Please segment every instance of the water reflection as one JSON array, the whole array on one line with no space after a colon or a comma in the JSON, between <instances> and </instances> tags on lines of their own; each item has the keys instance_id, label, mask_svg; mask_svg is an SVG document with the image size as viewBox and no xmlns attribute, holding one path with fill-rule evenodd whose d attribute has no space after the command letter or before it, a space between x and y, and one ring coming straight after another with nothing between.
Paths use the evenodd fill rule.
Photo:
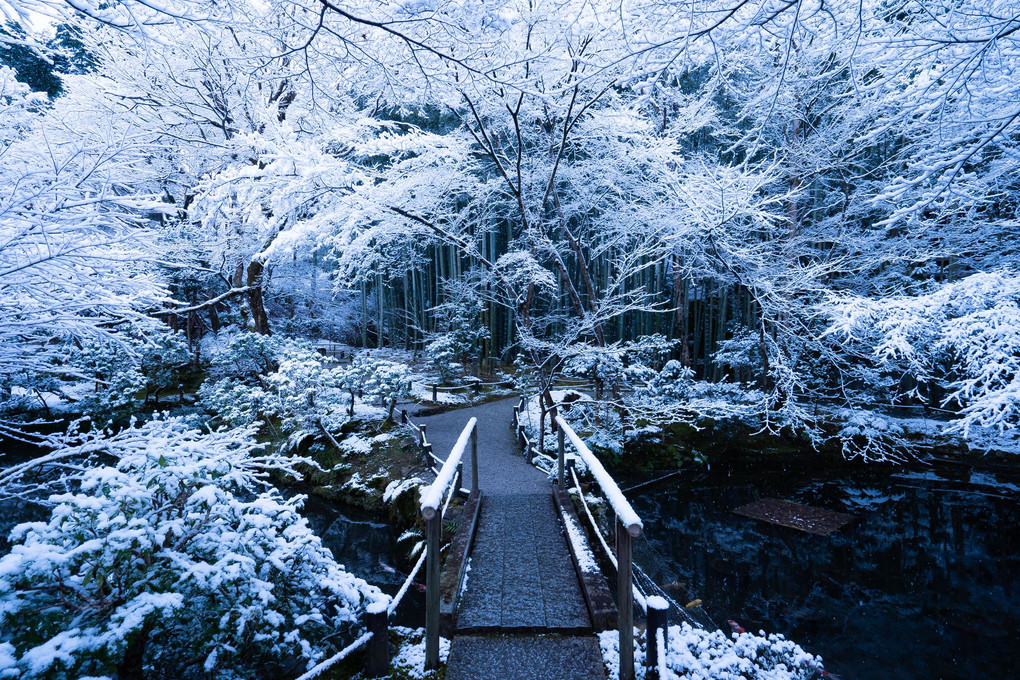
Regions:
<instances>
[{"instance_id":1,"label":"water reflection","mask_svg":"<svg viewBox=\"0 0 1020 680\"><path fill-rule=\"evenodd\" d=\"M345 570L362 578L394 596L408 575L395 567L400 563L402 549L411 547L406 544L397 545L397 535L393 527L372 514L360 509L315 497L309 497L305 502L303 515L308 518L311 527ZM395 615L395 624L416 627L424 624L424 596L417 587L412 587L404 597ZM417 581L424 583L424 572L420 572Z\"/></svg>"},{"instance_id":2,"label":"water reflection","mask_svg":"<svg viewBox=\"0 0 1020 680\"><path fill-rule=\"evenodd\" d=\"M1020 618L1019 489L1016 479L985 472L923 470L892 473L869 470L825 476L748 473L715 469L633 494L634 507L646 520L646 539L635 546L635 558L656 581L678 591L674 599L701 597L707 612L719 626L732 617L750 630L784 633L812 652L822 654L829 669L848 678L946 679L1017 673L1015 622ZM775 497L854 514L855 522L830 536L820 537L732 514L732 509L762 497Z\"/></svg>"}]
</instances>

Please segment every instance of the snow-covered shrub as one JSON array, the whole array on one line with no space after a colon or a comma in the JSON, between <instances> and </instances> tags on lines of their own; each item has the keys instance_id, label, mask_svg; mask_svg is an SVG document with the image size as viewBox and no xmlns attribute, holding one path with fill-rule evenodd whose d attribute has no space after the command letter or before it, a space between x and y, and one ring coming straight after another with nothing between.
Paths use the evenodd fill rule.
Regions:
<instances>
[{"instance_id":1,"label":"snow-covered shrub","mask_svg":"<svg viewBox=\"0 0 1020 680\"><path fill-rule=\"evenodd\" d=\"M447 285L446 293L448 301L429 310L435 315L437 327L443 329L431 337L425 348L425 353L438 370L444 383L451 383L463 369L464 363L477 359L480 355L482 344L489 336L488 330L481 322L481 315L484 305L477 293L469 284Z\"/></svg>"},{"instance_id":2,"label":"snow-covered shrub","mask_svg":"<svg viewBox=\"0 0 1020 680\"><path fill-rule=\"evenodd\" d=\"M189 365L190 357L186 340L182 334L165 330L160 332L147 334L141 349L139 370L146 379L146 393L158 399L159 393L164 390L174 390L181 382L185 371Z\"/></svg>"},{"instance_id":3,"label":"snow-covered shrub","mask_svg":"<svg viewBox=\"0 0 1020 680\"><path fill-rule=\"evenodd\" d=\"M389 404L387 417L392 419L396 401L410 394L411 372L407 365L376 356L369 352L364 352L357 355L339 378L340 384L352 395L359 392L369 401L380 400Z\"/></svg>"},{"instance_id":4,"label":"snow-covered shrub","mask_svg":"<svg viewBox=\"0 0 1020 680\"><path fill-rule=\"evenodd\" d=\"M378 590L342 570L299 513L302 498L286 500L262 481L267 467L289 468L294 462L258 454L253 428L204 432L177 418L136 425L106 440L94 433L85 445L106 451L117 463L84 471L78 491L50 497L54 506L49 521L20 524L12 533L13 550L0 560L0 677L59 678L134 674L157 667L166 678L223 678L277 676L318 661L329 651L327 639L353 625L365 603L379 596Z\"/></svg>"},{"instance_id":5,"label":"snow-covered shrub","mask_svg":"<svg viewBox=\"0 0 1020 680\"><path fill-rule=\"evenodd\" d=\"M651 380L646 388L645 395L664 401L678 402L690 398L695 381L694 372L691 368L683 366L679 361L672 360L666 363L660 372Z\"/></svg>"},{"instance_id":6,"label":"snow-covered shrub","mask_svg":"<svg viewBox=\"0 0 1020 680\"><path fill-rule=\"evenodd\" d=\"M266 375L275 369L280 342L276 337L251 332L240 332L230 336L224 344L210 351L210 375L217 378L229 377L249 379L253 376Z\"/></svg>"},{"instance_id":7,"label":"snow-covered shrub","mask_svg":"<svg viewBox=\"0 0 1020 680\"><path fill-rule=\"evenodd\" d=\"M566 374L593 379L598 393L603 389L616 390L623 387L640 387L645 385L667 361L677 342L659 335L641 336L637 341L620 342L604 347L577 344L570 347L569 352L564 356L563 369Z\"/></svg>"},{"instance_id":8,"label":"snow-covered shrub","mask_svg":"<svg viewBox=\"0 0 1020 680\"><path fill-rule=\"evenodd\" d=\"M230 375L203 385L199 391L203 405L229 423L245 424L271 417L277 418L284 433L319 432L321 428L334 433L357 415L382 418L383 412L364 403L355 408L358 397L370 402L382 397L390 402L390 417L397 398L407 394L410 377L409 369L404 365L365 353L359 354L348 367L340 366L334 360L319 353L309 344L296 341L265 343L246 337L236 345L241 351L236 353L231 350L233 360L222 365L234 372L244 368L257 370L264 360L274 367L269 374Z\"/></svg>"},{"instance_id":9,"label":"snow-covered shrub","mask_svg":"<svg viewBox=\"0 0 1020 680\"><path fill-rule=\"evenodd\" d=\"M230 377L219 380L207 380L199 387L198 396L203 406L218 416L224 424L231 426L245 426L264 419L273 409L270 396L260 386L244 384Z\"/></svg>"},{"instance_id":10,"label":"snow-covered shrub","mask_svg":"<svg viewBox=\"0 0 1020 680\"><path fill-rule=\"evenodd\" d=\"M272 402L276 414L282 419L284 430L291 431L314 428L325 419L330 427L338 427L346 421L342 406L343 396L342 369L334 365L331 361L308 346L292 342L281 346L278 355L278 369L265 378L268 393L272 394Z\"/></svg>"},{"instance_id":11,"label":"snow-covered shrub","mask_svg":"<svg viewBox=\"0 0 1020 680\"><path fill-rule=\"evenodd\" d=\"M971 428L978 426L1003 430L1016 428L1020 421L1020 276L1010 270L996 273L979 273L940 287L927 294L874 299L855 296L832 296L821 311L830 319L826 335L857 356L866 365L897 376L909 376L918 387L909 396L920 396L919 387L936 385L948 391L942 404L958 404L961 408L960 417L947 428L968 435Z\"/></svg>"},{"instance_id":12,"label":"snow-covered shrub","mask_svg":"<svg viewBox=\"0 0 1020 680\"><path fill-rule=\"evenodd\" d=\"M747 420L757 420L769 404L769 397L765 393L738 383L718 383L696 380L693 371L677 361L670 361L644 387L637 389L629 402L650 420L662 423L681 421L692 421L702 417L718 419L735 417Z\"/></svg>"},{"instance_id":13,"label":"snow-covered shrub","mask_svg":"<svg viewBox=\"0 0 1020 680\"><path fill-rule=\"evenodd\" d=\"M769 334L762 335L759 331L748 329L721 343L713 356L714 361L723 366L729 367L738 376L745 375L749 377L737 379L757 383L758 388L771 394L773 402L779 402L792 394L798 379L787 354Z\"/></svg>"},{"instance_id":14,"label":"snow-covered shrub","mask_svg":"<svg viewBox=\"0 0 1020 680\"><path fill-rule=\"evenodd\" d=\"M93 385L93 391L82 399L79 405L82 410L99 419L105 419L126 415L132 411L142 398L148 381L138 368L138 359L129 346L110 342L83 346L72 354L70 369L77 377L84 379Z\"/></svg>"},{"instance_id":15,"label":"snow-covered shrub","mask_svg":"<svg viewBox=\"0 0 1020 680\"><path fill-rule=\"evenodd\" d=\"M85 381L93 386L93 391L84 398L79 405L84 412L101 419L129 415L145 400L151 396L157 399L161 391L176 388L188 367L190 358L186 343L180 334L174 333L158 322L126 326L116 335L116 341L108 340L75 348L71 353L69 364L66 368L68 379Z\"/></svg>"},{"instance_id":16,"label":"snow-covered shrub","mask_svg":"<svg viewBox=\"0 0 1020 680\"><path fill-rule=\"evenodd\" d=\"M735 633L728 637L720 631L709 631L685 624L668 627L666 665L678 677L687 680L815 680L823 668L820 658L807 652L795 643L778 634L756 635L749 633ZM609 670L608 677L617 677L619 673L619 631L607 631L599 634L604 662ZM642 632L635 647L635 669L638 679L645 676L644 668L646 641Z\"/></svg>"}]
</instances>

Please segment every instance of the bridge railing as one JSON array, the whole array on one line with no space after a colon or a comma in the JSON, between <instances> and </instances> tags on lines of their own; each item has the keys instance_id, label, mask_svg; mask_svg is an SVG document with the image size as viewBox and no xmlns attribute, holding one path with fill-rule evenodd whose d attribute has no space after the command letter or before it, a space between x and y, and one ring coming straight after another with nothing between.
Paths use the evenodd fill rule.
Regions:
<instances>
[{"instance_id":1,"label":"bridge railing","mask_svg":"<svg viewBox=\"0 0 1020 680\"><path fill-rule=\"evenodd\" d=\"M471 447L471 492L478 491L477 436L477 419L472 417L461 433L448 456L436 474L436 479L423 491L421 499L421 512L426 524L426 660L426 670L439 668L440 588L440 560L442 521L453 496L461 488L463 477L463 455L469 443Z\"/></svg>"},{"instance_id":2,"label":"bridge railing","mask_svg":"<svg viewBox=\"0 0 1020 680\"><path fill-rule=\"evenodd\" d=\"M371 678L389 676L389 618L393 615L421 569L426 557L423 553L397 592L392 598L385 596L381 599L370 603L366 606L364 620L366 631L349 645L332 656L316 665L300 676L296 680L312 680L356 651L367 645L365 676Z\"/></svg>"},{"instance_id":3,"label":"bridge railing","mask_svg":"<svg viewBox=\"0 0 1020 680\"><path fill-rule=\"evenodd\" d=\"M557 477L559 488L566 489L566 477L568 469L575 488L579 490L582 505L595 534L601 543L605 554L617 571L617 601L619 633L620 680L635 680L633 610L635 603L645 612L647 620L646 655L647 677L658 676L664 680L666 676L661 672L666 654L666 615L669 605L663 598L655 596L646 598L636 586L633 577L633 539L639 536L643 529L643 523L615 481L598 459L562 416L556 415L554 409L553 422L557 435L558 452L557 461ZM584 462L615 514L615 555L602 535L586 502L572 460L567 465L566 446L568 440L577 457Z\"/></svg>"},{"instance_id":4,"label":"bridge railing","mask_svg":"<svg viewBox=\"0 0 1020 680\"><path fill-rule=\"evenodd\" d=\"M615 514L616 557L619 636L620 680L631 680L635 677L634 662L633 613L635 591L633 581L632 541L641 534L643 523L615 482L598 459L574 431L562 416L557 415L554 419L558 440L557 474L560 488L565 489L565 441L569 440L577 455L585 464L604 494Z\"/></svg>"},{"instance_id":5,"label":"bridge railing","mask_svg":"<svg viewBox=\"0 0 1020 680\"><path fill-rule=\"evenodd\" d=\"M434 383L420 383L422 387L427 390L431 390L431 401L438 402L439 393L454 394L470 392L475 395L480 394L483 388L492 387L513 387L515 383L511 380L483 381L479 379L473 379L463 385L445 385Z\"/></svg>"}]
</instances>

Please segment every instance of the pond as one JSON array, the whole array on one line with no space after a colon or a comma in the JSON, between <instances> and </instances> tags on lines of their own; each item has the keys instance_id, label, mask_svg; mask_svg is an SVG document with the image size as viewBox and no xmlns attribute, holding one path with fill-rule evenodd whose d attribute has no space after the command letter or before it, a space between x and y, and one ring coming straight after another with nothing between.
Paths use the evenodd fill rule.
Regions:
<instances>
[{"instance_id":1,"label":"pond","mask_svg":"<svg viewBox=\"0 0 1020 680\"><path fill-rule=\"evenodd\" d=\"M726 631L731 618L748 630L782 633L813 653L821 654L828 670L847 679L920 680L1015 676L1020 669L1016 627L1020 612L1020 479L1004 472L979 472L961 468L762 473L716 467L631 493L632 504L645 521L645 535L635 544L635 560L682 605L700 597L706 615ZM854 515L852 524L828 536L818 536L734 514L732 509L761 498L779 498Z\"/></svg>"},{"instance_id":2,"label":"pond","mask_svg":"<svg viewBox=\"0 0 1020 680\"><path fill-rule=\"evenodd\" d=\"M397 544L398 535L393 526L382 521L374 514L359 508L312 496L306 500L302 514L308 519L311 527L345 570L379 587L390 596L395 595L408 575L396 568L415 541L411 540ZM413 586L406 593L392 620L395 625L418 627L424 625L425 598L420 586ZM424 584L424 568L414 581L418 584Z\"/></svg>"}]
</instances>

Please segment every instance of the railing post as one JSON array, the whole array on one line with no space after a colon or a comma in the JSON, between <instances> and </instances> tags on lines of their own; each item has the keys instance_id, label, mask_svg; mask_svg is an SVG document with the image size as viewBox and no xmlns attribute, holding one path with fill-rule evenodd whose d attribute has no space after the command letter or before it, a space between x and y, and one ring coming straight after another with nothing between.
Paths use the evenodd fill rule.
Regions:
<instances>
[{"instance_id":1,"label":"railing post","mask_svg":"<svg viewBox=\"0 0 1020 680\"><path fill-rule=\"evenodd\" d=\"M659 677L659 655L668 656L668 628L667 621L668 603L664 598L657 596L652 596L647 599L647 609L646 650L646 677L650 680L667 680ZM663 649L659 650L657 633L661 629L663 633Z\"/></svg>"},{"instance_id":2,"label":"railing post","mask_svg":"<svg viewBox=\"0 0 1020 680\"><path fill-rule=\"evenodd\" d=\"M464 486L465 480L463 471L464 469L464 463L463 458L457 463L456 474L454 478L456 484L455 489L455 493L460 494L461 490Z\"/></svg>"},{"instance_id":3,"label":"railing post","mask_svg":"<svg viewBox=\"0 0 1020 680\"><path fill-rule=\"evenodd\" d=\"M434 402L438 402L438 386L433 384L432 389L432 401Z\"/></svg>"},{"instance_id":4,"label":"railing post","mask_svg":"<svg viewBox=\"0 0 1020 680\"><path fill-rule=\"evenodd\" d=\"M419 432L420 437L419 438L419 446L425 447L424 446L427 440L426 437L426 429L427 427L424 423L420 425Z\"/></svg>"},{"instance_id":5,"label":"railing post","mask_svg":"<svg viewBox=\"0 0 1020 680\"><path fill-rule=\"evenodd\" d=\"M472 480L471 491L479 491L478 470L478 426L476 424L472 432L471 439L471 452Z\"/></svg>"},{"instance_id":6,"label":"railing post","mask_svg":"<svg viewBox=\"0 0 1020 680\"><path fill-rule=\"evenodd\" d=\"M558 482L560 491L565 489L565 434L562 428L557 428L558 452Z\"/></svg>"},{"instance_id":7,"label":"railing post","mask_svg":"<svg viewBox=\"0 0 1020 680\"><path fill-rule=\"evenodd\" d=\"M619 680L635 680L634 657L633 611L632 556L632 538L626 526L617 517L615 530L618 567L618 611L619 633L619 653L620 661Z\"/></svg>"},{"instance_id":8,"label":"railing post","mask_svg":"<svg viewBox=\"0 0 1020 680\"><path fill-rule=\"evenodd\" d=\"M402 424L406 424L408 422L408 418L406 409L401 409L401 422Z\"/></svg>"},{"instance_id":9,"label":"railing post","mask_svg":"<svg viewBox=\"0 0 1020 680\"><path fill-rule=\"evenodd\" d=\"M513 428L516 429L519 423L519 407L515 405L513 409Z\"/></svg>"},{"instance_id":10,"label":"railing post","mask_svg":"<svg viewBox=\"0 0 1020 680\"><path fill-rule=\"evenodd\" d=\"M519 424L518 429L518 445L523 448L525 444L524 426Z\"/></svg>"},{"instance_id":11,"label":"railing post","mask_svg":"<svg viewBox=\"0 0 1020 680\"><path fill-rule=\"evenodd\" d=\"M389 675L388 609L389 603L389 597L379 601L370 603L366 608L365 618L367 630L373 634L367 645L366 673L368 677L380 677Z\"/></svg>"},{"instance_id":12,"label":"railing post","mask_svg":"<svg viewBox=\"0 0 1020 680\"><path fill-rule=\"evenodd\" d=\"M435 670L440 666L439 649L440 597L439 587L440 575L440 536L442 516L437 511L432 518L426 520L426 539L427 543L426 574L426 634L425 665L426 670Z\"/></svg>"},{"instance_id":13,"label":"railing post","mask_svg":"<svg viewBox=\"0 0 1020 680\"><path fill-rule=\"evenodd\" d=\"M539 406L540 404L540 417L538 439L538 450L544 453L545 449L544 447L545 431L545 420L547 412L540 396Z\"/></svg>"}]
</instances>

